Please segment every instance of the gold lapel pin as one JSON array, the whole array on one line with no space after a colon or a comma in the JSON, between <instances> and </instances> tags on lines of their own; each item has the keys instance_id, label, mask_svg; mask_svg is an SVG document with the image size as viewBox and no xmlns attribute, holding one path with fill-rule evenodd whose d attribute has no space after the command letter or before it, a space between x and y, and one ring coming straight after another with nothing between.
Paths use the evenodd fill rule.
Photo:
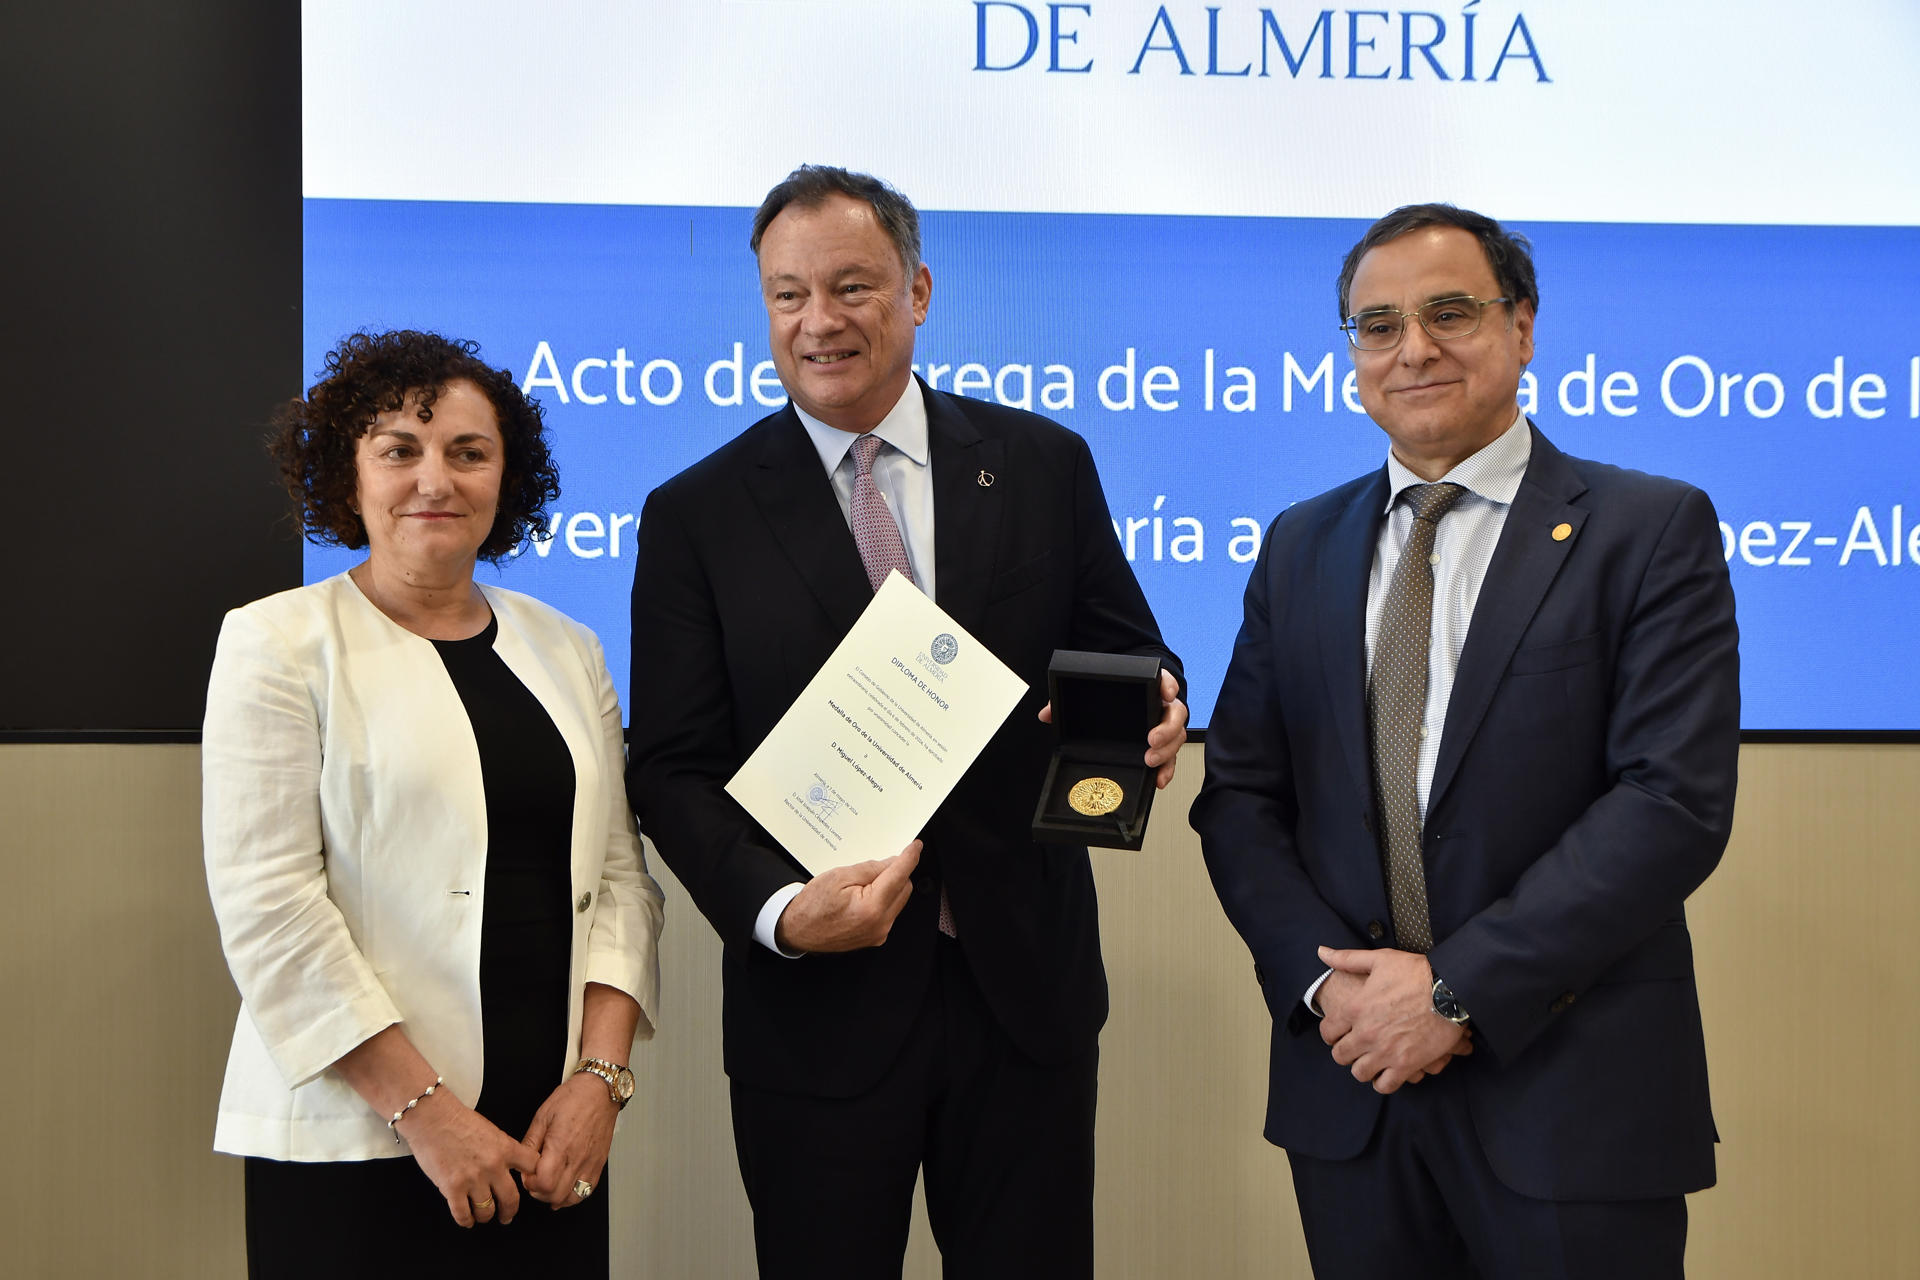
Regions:
<instances>
[{"instance_id":1,"label":"gold lapel pin","mask_svg":"<svg viewBox=\"0 0 1920 1280\"><path fill-rule=\"evenodd\" d=\"M991 488L995 482L995 475L983 469L979 471L977 478L977 484L983 488Z\"/></svg>"},{"instance_id":2,"label":"gold lapel pin","mask_svg":"<svg viewBox=\"0 0 1920 1280\"><path fill-rule=\"evenodd\" d=\"M1550 534L1555 541L1565 541L1570 537L1573 531L1571 524L1563 522L1555 526Z\"/></svg>"}]
</instances>

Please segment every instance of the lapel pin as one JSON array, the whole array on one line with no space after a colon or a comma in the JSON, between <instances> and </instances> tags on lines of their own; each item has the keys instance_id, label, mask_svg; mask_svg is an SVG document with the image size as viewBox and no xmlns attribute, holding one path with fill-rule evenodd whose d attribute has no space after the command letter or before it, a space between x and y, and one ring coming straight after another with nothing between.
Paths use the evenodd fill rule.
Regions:
<instances>
[{"instance_id":1,"label":"lapel pin","mask_svg":"<svg viewBox=\"0 0 1920 1280\"><path fill-rule=\"evenodd\" d=\"M1558 542L1567 540L1571 535L1573 531L1571 524L1563 522L1555 526L1551 533L1552 538Z\"/></svg>"},{"instance_id":2,"label":"lapel pin","mask_svg":"<svg viewBox=\"0 0 1920 1280\"><path fill-rule=\"evenodd\" d=\"M977 478L977 484L983 488L991 488L995 482L995 475L983 469L979 471Z\"/></svg>"}]
</instances>

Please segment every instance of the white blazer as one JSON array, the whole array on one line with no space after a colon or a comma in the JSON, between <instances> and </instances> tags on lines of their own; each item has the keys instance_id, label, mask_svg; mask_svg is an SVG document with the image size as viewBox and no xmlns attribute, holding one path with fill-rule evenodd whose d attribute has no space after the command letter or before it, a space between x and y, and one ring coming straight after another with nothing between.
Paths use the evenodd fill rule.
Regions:
<instances>
[{"instance_id":1,"label":"white blazer","mask_svg":"<svg viewBox=\"0 0 1920 1280\"><path fill-rule=\"evenodd\" d=\"M203 832L209 885L226 958L242 997L213 1143L218 1151L296 1161L354 1160L407 1154L374 1111L328 1066L368 1038L396 1022L462 1101L477 1101L484 1078L479 972L488 828L479 755L464 706L433 644L386 618L345 575L265 598L226 615L213 665L203 737ZM620 712L599 642L586 627L519 592L482 587L499 625L494 650L549 713L572 755L576 784L571 843L573 917L568 1046L555 1046L553 1077L557 1086L578 1059L583 985L597 981L633 995L643 1011L636 1039L650 1038L657 1019L662 892L648 873L624 787Z\"/></svg>"}]
</instances>

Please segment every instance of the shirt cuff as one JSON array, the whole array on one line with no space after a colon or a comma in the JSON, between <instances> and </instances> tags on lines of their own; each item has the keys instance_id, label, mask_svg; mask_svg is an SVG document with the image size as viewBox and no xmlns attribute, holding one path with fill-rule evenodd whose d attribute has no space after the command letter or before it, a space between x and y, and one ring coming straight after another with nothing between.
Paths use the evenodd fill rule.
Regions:
<instances>
[{"instance_id":1,"label":"shirt cuff","mask_svg":"<svg viewBox=\"0 0 1920 1280\"><path fill-rule=\"evenodd\" d=\"M1303 996L1303 1002L1309 1012L1317 1018L1324 1018L1324 1011L1318 1007L1316 1000L1318 992L1328 979L1332 976L1333 970L1329 969L1307 988Z\"/></svg>"},{"instance_id":2,"label":"shirt cuff","mask_svg":"<svg viewBox=\"0 0 1920 1280\"><path fill-rule=\"evenodd\" d=\"M804 886L796 881L777 890L768 898L756 918L753 933L754 939L769 950L789 959L803 957L806 952L785 950L778 945L776 937L777 923L786 906L800 893Z\"/></svg>"}]
</instances>

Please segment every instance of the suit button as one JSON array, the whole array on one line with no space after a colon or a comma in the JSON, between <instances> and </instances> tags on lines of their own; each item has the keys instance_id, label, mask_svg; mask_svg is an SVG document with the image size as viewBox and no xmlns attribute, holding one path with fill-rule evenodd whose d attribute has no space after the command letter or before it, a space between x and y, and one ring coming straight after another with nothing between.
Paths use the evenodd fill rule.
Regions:
<instances>
[{"instance_id":1,"label":"suit button","mask_svg":"<svg viewBox=\"0 0 1920 1280\"><path fill-rule=\"evenodd\" d=\"M1576 997L1573 992L1564 992L1550 1006L1550 1012L1556 1014L1563 1012L1569 1007L1575 1003Z\"/></svg>"},{"instance_id":2,"label":"suit button","mask_svg":"<svg viewBox=\"0 0 1920 1280\"><path fill-rule=\"evenodd\" d=\"M1376 919L1368 922L1366 930L1370 938L1380 941L1385 935L1385 929L1382 923Z\"/></svg>"},{"instance_id":3,"label":"suit button","mask_svg":"<svg viewBox=\"0 0 1920 1280\"><path fill-rule=\"evenodd\" d=\"M592 901L592 892L583 892L578 899L576 906L577 913L585 913L590 908Z\"/></svg>"}]
</instances>

